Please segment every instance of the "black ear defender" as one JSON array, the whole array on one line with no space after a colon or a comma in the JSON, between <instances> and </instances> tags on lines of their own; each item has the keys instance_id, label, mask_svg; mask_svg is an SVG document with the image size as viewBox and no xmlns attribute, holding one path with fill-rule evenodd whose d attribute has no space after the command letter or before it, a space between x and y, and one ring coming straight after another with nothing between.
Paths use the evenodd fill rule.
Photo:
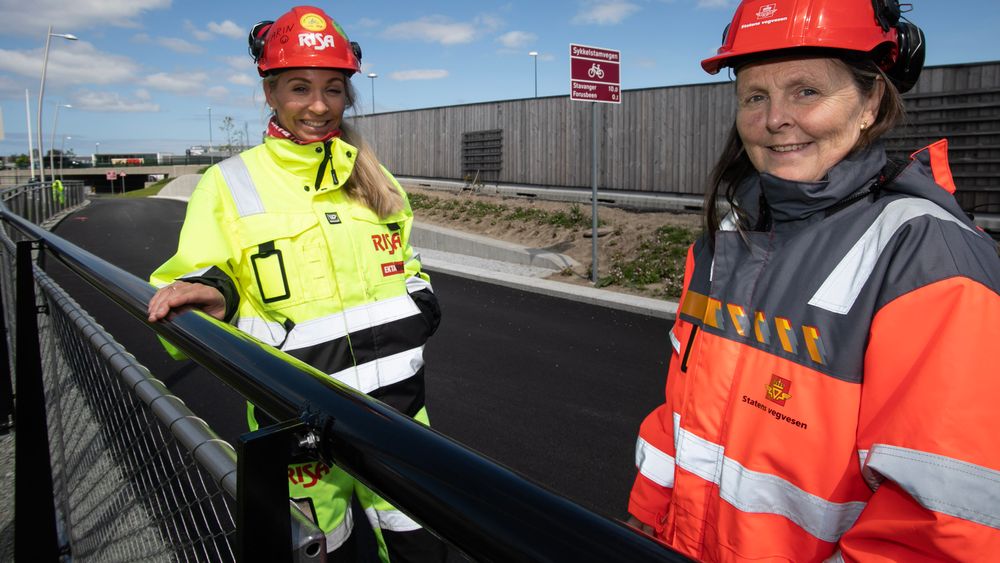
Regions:
<instances>
[{"instance_id":1,"label":"black ear defender","mask_svg":"<svg viewBox=\"0 0 1000 563\"><path fill-rule=\"evenodd\" d=\"M362 51L360 45L356 41L351 41L350 44L352 51L358 62L360 64L362 57Z\"/></svg>"},{"instance_id":2,"label":"black ear defender","mask_svg":"<svg viewBox=\"0 0 1000 563\"><path fill-rule=\"evenodd\" d=\"M248 37L248 51L254 62L257 63L263 52L267 32L274 22L266 20L256 23L252 28Z\"/></svg>"},{"instance_id":3,"label":"black ear defender","mask_svg":"<svg viewBox=\"0 0 1000 563\"><path fill-rule=\"evenodd\" d=\"M916 84L924 64L926 53L926 40L923 31L918 27L901 16L904 11L902 6L912 10L912 5L908 4L901 5L897 0L872 0L876 20L885 32L895 27L897 34L898 52L895 60L883 68L887 76L893 81L900 93L904 93L910 90Z\"/></svg>"}]
</instances>

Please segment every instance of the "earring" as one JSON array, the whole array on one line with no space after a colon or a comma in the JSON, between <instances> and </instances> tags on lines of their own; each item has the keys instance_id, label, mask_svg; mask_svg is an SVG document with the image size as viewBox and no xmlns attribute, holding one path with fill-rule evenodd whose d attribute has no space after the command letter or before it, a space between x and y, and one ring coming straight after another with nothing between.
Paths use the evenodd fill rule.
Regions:
<instances>
[{"instance_id":1,"label":"earring","mask_svg":"<svg viewBox=\"0 0 1000 563\"><path fill-rule=\"evenodd\" d=\"M862 131L866 130L868 127L868 122L867 120L863 120L860 127L861 131Z\"/></svg>"}]
</instances>

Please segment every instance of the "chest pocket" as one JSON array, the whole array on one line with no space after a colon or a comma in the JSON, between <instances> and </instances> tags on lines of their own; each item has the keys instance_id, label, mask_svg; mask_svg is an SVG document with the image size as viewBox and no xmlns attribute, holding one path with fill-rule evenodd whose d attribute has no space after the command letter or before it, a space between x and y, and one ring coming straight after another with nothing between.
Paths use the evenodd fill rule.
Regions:
<instances>
[{"instance_id":1,"label":"chest pocket","mask_svg":"<svg viewBox=\"0 0 1000 563\"><path fill-rule=\"evenodd\" d=\"M358 240L363 249L360 253L359 262L364 271L364 275L378 298L392 297L399 294L400 288L405 287L405 251L402 228L402 222L405 218L401 213L383 219L367 208L359 207L350 210Z\"/></svg>"},{"instance_id":2,"label":"chest pocket","mask_svg":"<svg viewBox=\"0 0 1000 563\"><path fill-rule=\"evenodd\" d=\"M313 214L266 213L247 216L236 221L237 238L241 247L240 284L247 293L270 309L278 310L316 300L331 298L335 293L332 263L320 225Z\"/></svg>"}]
</instances>

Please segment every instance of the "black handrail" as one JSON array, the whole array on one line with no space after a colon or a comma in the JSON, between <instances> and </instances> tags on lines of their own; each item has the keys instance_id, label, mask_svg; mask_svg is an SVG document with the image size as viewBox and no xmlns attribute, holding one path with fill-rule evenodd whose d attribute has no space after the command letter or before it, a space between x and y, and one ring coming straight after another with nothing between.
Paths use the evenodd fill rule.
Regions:
<instances>
[{"instance_id":1,"label":"black handrail","mask_svg":"<svg viewBox=\"0 0 1000 563\"><path fill-rule=\"evenodd\" d=\"M475 559L510 561L688 561L679 555L622 523L600 516L357 391L335 381L307 365L257 341L233 327L198 312L180 314L172 321L146 324L276 420L298 420L311 429L320 458L353 474L415 519ZM14 214L0 204L0 216L29 237L43 241L43 248L137 319L146 322L148 302L155 290L146 282Z\"/></svg>"}]
</instances>

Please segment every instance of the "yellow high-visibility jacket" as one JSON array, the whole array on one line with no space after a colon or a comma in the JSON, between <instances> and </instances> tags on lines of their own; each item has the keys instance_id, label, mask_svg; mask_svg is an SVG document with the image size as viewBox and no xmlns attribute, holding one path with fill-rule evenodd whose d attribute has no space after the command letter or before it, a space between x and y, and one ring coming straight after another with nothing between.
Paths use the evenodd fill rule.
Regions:
<instances>
[{"instance_id":1,"label":"yellow high-visibility jacket","mask_svg":"<svg viewBox=\"0 0 1000 563\"><path fill-rule=\"evenodd\" d=\"M208 169L192 194L176 254L154 272L150 281L158 287L178 279L216 286L227 299L226 319L243 331L412 416L423 407L423 345L436 328L441 315L428 278L409 243L413 215L407 200L404 210L383 219L342 189L352 172L358 149L338 138L301 146L285 139L267 138L265 143ZM402 194L398 183L386 173Z\"/></svg>"}]
</instances>

